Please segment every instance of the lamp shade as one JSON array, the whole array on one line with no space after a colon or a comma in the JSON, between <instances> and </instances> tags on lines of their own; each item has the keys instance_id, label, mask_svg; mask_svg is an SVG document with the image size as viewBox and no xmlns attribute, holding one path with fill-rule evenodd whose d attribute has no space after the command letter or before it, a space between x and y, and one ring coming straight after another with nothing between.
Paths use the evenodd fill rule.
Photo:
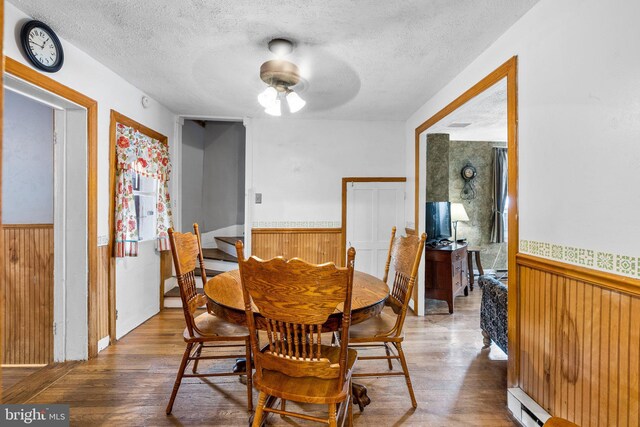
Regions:
<instances>
[{"instance_id":1,"label":"lamp shade","mask_svg":"<svg viewBox=\"0 0 640 427\"><path fill-rule=\"evenodd\" d=\"M292 91L286 95L286 97L289 107L290 113L294 113L298 111L304 107L306 103L298 94Z\"/></svg>"},{"instance_id":2,"label":"lamp shade","mask_svg":"<svg viewBox=\"0 0 640 427\"><path fill-rule=\"evenodd\" d=\"M263 92L258 95L258 100L261 105L265 108L269 108L274 106L275 101L277 100L278 94L277 90L274 87L270 86L263 91Z\"/></svg>"},{"instance_id":3,"label":"lamp shade","mask_svg":"<svg viewBox=\"0 0 640 427\"><path fill-rule=\"evenodd\" d=\"M451 203L451 221L469 221L469 218L467 214L463 204L461 203Z\"/></svg>"}]
</instances>

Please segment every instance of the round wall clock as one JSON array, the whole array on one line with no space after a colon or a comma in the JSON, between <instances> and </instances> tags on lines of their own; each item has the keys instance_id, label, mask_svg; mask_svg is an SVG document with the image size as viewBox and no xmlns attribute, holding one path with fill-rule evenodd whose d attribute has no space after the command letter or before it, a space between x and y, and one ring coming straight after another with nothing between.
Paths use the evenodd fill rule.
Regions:
<instances>
[{"instance_id":1,"label":"round wall clock","mask_svg":"<svg viewBox=\"0 0 640 427\"><path fill-rule=\"evenodd\" d=\"M465 182L463 188L461 192L461 198L464 200L470 200L476 198L476 192L474 186L474 181L477 176L477 171L475 167L468 162L461 170L461 175Z\"/></svg>"},{"instance_id":2,"label":"round wall clock","mask_svg":"<svg viewBox=\"0 0 640 427\"><path fill-rule=\"evenodd\" d=\"M470 164L467 164L462 168L461 173L462 176L465 181L468 181L475 178L477 174L476 168Z\"/></svg>"},{"instance_id":3,"label":"round wall clock","mask_svg":"<svg viewBox=\"0 0 640 427\"><path fill-rule=\"evenodd\" d=\"M64 60L64 56L62 46L55 32L47 25L42 22L35 20L31 20L24 24L21 30L20 37L22 46L27 57L34 66L39 69L46 72L57 72L62 67Z\"/></svg>"}]
</instances>

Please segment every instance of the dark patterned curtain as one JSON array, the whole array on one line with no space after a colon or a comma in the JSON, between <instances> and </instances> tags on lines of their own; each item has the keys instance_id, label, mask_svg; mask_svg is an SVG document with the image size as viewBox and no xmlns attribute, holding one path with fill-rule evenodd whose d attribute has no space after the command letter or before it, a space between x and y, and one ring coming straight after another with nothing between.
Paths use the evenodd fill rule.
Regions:
<instances>
[{"instance_id":1,"label":"dark patterned curtain","mask_svg":"<svg viewBox=\"0 0 640 427\"><path fill-rule=\"evenodd\" d=\"M507 162L507 149L503 148L493 147L493 206L492 223L491 242L500 243L505 241L506 219L505 211L507 198L507 179L508 175Z\"/></svg>"}]
</instances>

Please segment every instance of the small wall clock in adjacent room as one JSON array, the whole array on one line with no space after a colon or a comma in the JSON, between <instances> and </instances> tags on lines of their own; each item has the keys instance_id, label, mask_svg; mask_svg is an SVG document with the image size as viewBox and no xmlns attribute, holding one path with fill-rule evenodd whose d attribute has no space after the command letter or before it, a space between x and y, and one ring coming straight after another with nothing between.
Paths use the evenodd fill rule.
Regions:
<instances>
[{"instance_id":1,"label":"small wall clock in adjacent room","mask_svg":"<svg viewBox=\"0 0 640 427\"><path fill-rule=\"evenodd\" d=\"M476 198L476 192L474 186L474 181L477 176L477 171L475 167L468 162L461 170L461 175L465 182L463 188L461 192L461 198L464 200L470 200Z\"/></svg>"},{"instance_id":2,"label":"small wall clock in adjacent room","mask_svg":"<svg viewBox=\"0 0 640 427\"><path fill-rule=\"evenodd\" d=\"M30 62L37 68L46 72L57 72L62 67L64 60L64 55L61 43L54 31L47 25L40 21L32 20L24 24L21 30L20 36L22 48Z\"/></svg>"}]
</instances>

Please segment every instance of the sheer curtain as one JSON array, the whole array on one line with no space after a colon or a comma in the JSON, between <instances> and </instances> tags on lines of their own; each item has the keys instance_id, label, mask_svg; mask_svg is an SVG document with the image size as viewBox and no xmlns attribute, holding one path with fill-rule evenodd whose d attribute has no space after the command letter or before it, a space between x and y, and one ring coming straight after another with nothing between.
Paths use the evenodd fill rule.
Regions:
<instances>
[{"instance_id":1,"label":"sheer curtain","mask_svg":"<svg viewBox=\"0 0 640 427\"><path fill-rule=\"evenodd\" d=\"M158 251L169 250L168 230L172 225L171 206L168 185L171 168L171 164L169 160L168 146L164 143L143 134L134 128L117 123L116 130L116 178L115 223L115 257L137 256L139 238L133 191L133 182L134 174L141 174L158 180L158 187L156 204L156 236Z\"/></svg>"},{"instance_id":2,"label":"sheer curtain","mask_svg":"<svg viewBox=\"0 0 640 427\"><path fill-rule=\"evenodd\" d=\"M492 223L491 242L500 243L505 241L506 232L506 204L508 192L507 191L508 165L507 160L507 148L493 147L493 206Z\"/></svg>"}]
</instances>

